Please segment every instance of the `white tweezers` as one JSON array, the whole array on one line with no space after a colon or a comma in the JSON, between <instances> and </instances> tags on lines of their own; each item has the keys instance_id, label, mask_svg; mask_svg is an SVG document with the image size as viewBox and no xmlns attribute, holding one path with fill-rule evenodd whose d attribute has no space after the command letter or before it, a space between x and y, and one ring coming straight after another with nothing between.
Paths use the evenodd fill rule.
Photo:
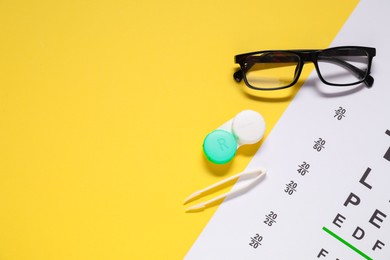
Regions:
<instances>
[{"instance_id":1,"label":"white tweezers","mask_svg":"<svg viewBox=\"0 0 390 260\"><path fill-rule=\"evenodd\" d=\"M228 196L237 195L245 191L255 184L256 184L258 180L266 174L266 169L262 168L258 168L258 169L246 171L239 173L228 178L203 189L195 192L186 199L185 198L184 205L192 201L209 191L216 188L221 186L224 184L239 178L251 178L256 177L246 185L229 192L225 193L205 202L202 202L196 205L186 208L186 212L200 211L204 209L209 205L213 203L223 199Z\"/></svg>"}]
</instances>

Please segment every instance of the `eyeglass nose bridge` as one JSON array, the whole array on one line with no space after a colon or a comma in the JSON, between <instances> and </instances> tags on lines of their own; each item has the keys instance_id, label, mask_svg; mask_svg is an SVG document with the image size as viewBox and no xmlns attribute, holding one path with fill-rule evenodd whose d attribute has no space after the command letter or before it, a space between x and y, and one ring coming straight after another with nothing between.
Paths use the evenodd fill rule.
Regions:
<instances>
[{"instance_id":1,"label":"eyeglass nose bridge","mask_svg":"<svg viewBox=\"0 0 390 260\"><path fill-rule=\"evenodd\" d=\"M314 66L317 74L322 81L322 77L319 71L318 65L317 62L319 51L317 50L304 50L299 52L300 62L295 71L295 77L300 77L300 75L303 69L305 63L313 63Z\"/></svg>"},{"instance_id":2,"label":"eyeglass nose bridge","mask_svg":"<svg viewBox=\"0 0 390 260\"><path fill-rule=\"evenodd\" d=\"M310 62L316 65L316 63L318 55L317 51L313 50L307 50L297 53L297 56L298 54L300 60L299 65L300 66L297 66L295 73L300 72L302 69L305 63L309 63Z\"/></svg>"},{"instance_id":3,"label":"eyeglass nose bridge","mask_svg":"<svg viewBox=\"0 0 390 260\"><path fill-rule=\"evenodd\" d=\"M308 51L303 51L299 54L301 59L303 63L306 63L311 62L315 64L317 60L318 55L318 51L312 50Z\"/></svg>"},{"instance_id":4,"label":"eyeglass nose bridge","mask_svg":"<svg viewBox=\"0 0 390 260\"><path fill-rule=\"evenodd\" d=\"M295 72L294 74L296 78L300 78L299 77L303 69L305 63L309 63L310 62L314 64L317 70L317 74L318 73L317 64L316 65L317 55L318 55L316 51L309 50L307 51L303 51L298 54L300 61L298 65L295 70Z\"/></svg>"}]
</instances>

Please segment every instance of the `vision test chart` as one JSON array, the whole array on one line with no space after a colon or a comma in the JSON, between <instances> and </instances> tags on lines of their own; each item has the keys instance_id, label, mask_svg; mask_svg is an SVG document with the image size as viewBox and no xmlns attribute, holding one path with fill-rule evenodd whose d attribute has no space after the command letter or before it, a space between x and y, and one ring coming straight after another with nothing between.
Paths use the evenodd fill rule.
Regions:
<instances>
[{"instance_id":1,"label":"vision test chart","mask_svg":"<svg viewBox=\"0 0 390 260\"><path fill-rule=\"evenodd\" d=\"M377 51L373 61L371 75L376 79L372 88L367 88L364 84L341 90L321 83L314 70L271 133L252 160L247 169L265 167L268 171L266 178L252 189L243 195L227 201L222 204L187 254L185 259L265 259L269 260L302 259L338 260L359 259L390 259L390 32L390 1L361 1L333 42L331 46L345 46L349 45L375 47Z\"/></svg>"}]
</instances>

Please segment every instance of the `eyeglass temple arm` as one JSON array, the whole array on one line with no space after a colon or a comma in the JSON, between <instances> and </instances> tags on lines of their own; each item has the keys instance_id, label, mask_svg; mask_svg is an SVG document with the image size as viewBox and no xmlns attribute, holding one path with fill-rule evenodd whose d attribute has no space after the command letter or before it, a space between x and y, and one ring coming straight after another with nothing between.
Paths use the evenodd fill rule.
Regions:
<instances>
[{"instance_id":1,"label":"eyeglass temple arm","mask_svg":"<svg viewBox=\"0 0 390 260\"><path fill-rule=\"evenodd\" d=\"M237 82L241 82L243 78L243 73L245 73L251 69L255 64L261 62L261 63L274 62L276 62L269 58L263 59L261 58L263 57L252 57L252 62L248 62L244 68L244 72L242 69L237 70L233 75L233 76L236 81ZM365 76L366 72L356 67L351 64L340 59L338 59L334 57L321 57L321 59L332 61L341 65L342 65L354 73L360 78L362 78ZM372 87L373 83L374 83L374 79L371 75L367 75L367 76L364 82L367 87ZM290 62L295 61L295 59L291 57L283 57L283 60L279 59L282 57L278 57L278 62Z\"/></svg>"}]
</instances>

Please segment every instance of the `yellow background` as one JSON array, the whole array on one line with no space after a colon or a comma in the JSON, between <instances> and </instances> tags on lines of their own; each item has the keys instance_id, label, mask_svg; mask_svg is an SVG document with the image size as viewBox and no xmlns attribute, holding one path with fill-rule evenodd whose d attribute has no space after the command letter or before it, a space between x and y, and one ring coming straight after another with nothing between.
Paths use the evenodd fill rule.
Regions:
<instances>
[{"instance_id":1,"label":"yellow background","mask_svg":"<svg viewBox=\"0 0 390 260\"><path fill-rule=\"evenodd\" d=\"M243 170L259 146L241 148L232 163L224 166L213 166L204 159L201 146L205 135L244 109L252 109L262 113L267 123L267 135L297 91L298 87L275 93L254 93L246 91L244 84L236 84L232 77L235 67L233 56L245 52L267 49L323 48L329 45L357 4L357 0L345 1L229 1L150 1L103 1L81 0L55 1L22 1L0 0L0 260L93 259L182 259L218 207L212 207L201 213L184 214L183 200L194 191ZM305 68L305 76L311 71Z\"/></svg>"}]
</instances>

